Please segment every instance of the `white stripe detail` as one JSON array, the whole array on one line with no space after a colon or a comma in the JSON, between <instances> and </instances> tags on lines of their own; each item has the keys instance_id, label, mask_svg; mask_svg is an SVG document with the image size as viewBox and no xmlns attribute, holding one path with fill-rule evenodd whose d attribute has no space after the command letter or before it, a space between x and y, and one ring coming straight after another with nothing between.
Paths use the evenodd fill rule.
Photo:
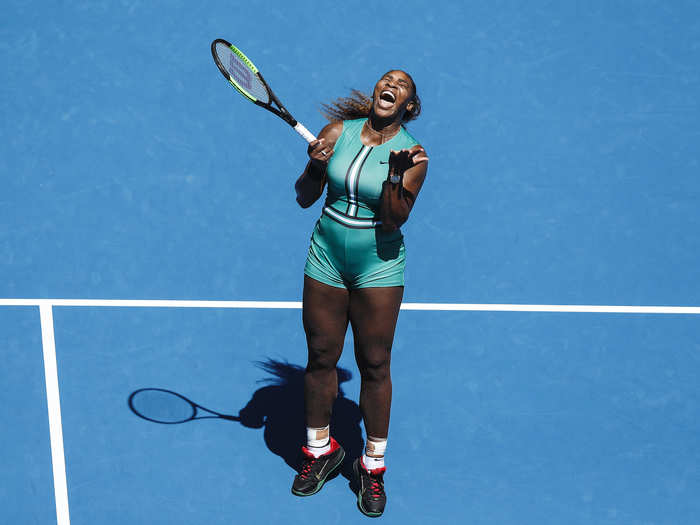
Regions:
<instances>
[{"instance_id":1,"label":"white stripe detail","mask_svg":"<svg viewBox=\"0 0 700 525\"><path fill-rule=\"evenodd\" d=\"M348 193L347 195L350 205L348 209L348 215L355 215L358 209L357 202L357 196L353 190L359 176L360 167L373 147L364 145L362 151L351 168L349 173L347 187L348 185Z\"/></svg>"},{"instance_id":2,"label":"white stripe detail","mask_svg":"<svg viewBox=\"0 0 700 525\"><path fill-rule=\"evenodd\" d=\"M406 302L401 305L401 310L426 311L477 311L500 312L540 312L563 313L604 313L627 314L659 314L700 315L700 306L641 306L609 305L544 305L522 304L486 304L454 303L414 303ZM302 301L217 301L195 300L124 300L102 299L0 299L0 306L41 306L48 309L52 306L63 307L134 307L157 308L184 308L261 309L302 309Z\"/></svg>"},{"instance_id":3,"label":"white stripe detail","mask_svg":"<svg viewBox=\"0 0 700 525\"><path fill-rule=\"evenodd\" d=\"M62 425L57 367L52 307L50 303L42 302L40 306L40 312L46 391L48 409L53 476L57 521L58 525L70 525L66 471L62 429Z\"/></svg>"},{"instance_id":4,"label":"white stripe detail","mask_svg":"<svg viewBox=\"0 0 700 525\"><path fill-rule=\"evenodd\" d=\"M347 225L360 227L367 228L373 228L381 223L381 221L376 221L372 219L356 219L350 218L344 215L339 213L331 207L329 206L323 209L324 212L331 216L335 218L342 223Z\"/></svg>"}]
</instances>

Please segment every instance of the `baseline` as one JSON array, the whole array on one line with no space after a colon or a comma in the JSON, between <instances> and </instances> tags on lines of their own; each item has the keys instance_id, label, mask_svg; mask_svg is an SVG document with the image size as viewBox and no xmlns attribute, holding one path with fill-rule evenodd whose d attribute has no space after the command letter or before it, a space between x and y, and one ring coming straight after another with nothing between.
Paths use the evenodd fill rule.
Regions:
<instances>
[{"instance_id":1,"label":"baseline","mask_svg":"<svg viewBox=\"0 0 700 525\"><path fill-rule=\"evenodd\" d=\"M401 310L428 311L476 311L509 312L592 313L638 314L669 314L700 315L700 306L644 306L622 305L548 305L526 304L486 304L454 303L416 303L406 302L401 305ZM302 301L236 301L214 300L133 300L99 299L0 299L0 306L46 306L69 307L142 307L155 308L220 308L227 309L242 308L275 309L302 309Z\"/></svg>"}]
</instances>

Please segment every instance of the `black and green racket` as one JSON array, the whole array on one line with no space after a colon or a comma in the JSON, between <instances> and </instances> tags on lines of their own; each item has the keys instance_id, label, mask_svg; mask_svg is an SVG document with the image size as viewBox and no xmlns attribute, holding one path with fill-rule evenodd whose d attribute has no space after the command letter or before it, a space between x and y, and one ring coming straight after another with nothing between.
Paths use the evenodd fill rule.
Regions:
<instances>
[{"instance_id":1,"label":"black and green racket","mask_svg":"<svg viewBox=\"0 0 700 525\"><path fill-rule=\"evenodd\" d=\"M243 95L249 100L273 113L281 118L291 126L309 143L316 140L315 136L292 116L275 95L251 60L237 48L225 40L216 38L211 45L211 52L217 67L228 81Z\"/></svg>"}]
</instances>

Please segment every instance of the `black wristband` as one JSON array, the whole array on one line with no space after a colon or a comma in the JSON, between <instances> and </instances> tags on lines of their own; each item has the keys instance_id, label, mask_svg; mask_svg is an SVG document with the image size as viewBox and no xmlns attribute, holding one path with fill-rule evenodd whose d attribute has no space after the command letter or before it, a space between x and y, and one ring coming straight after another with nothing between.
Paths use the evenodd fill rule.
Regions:
<instances>
[{"instance_id":1,"label":"black wristband","mask_svg":"<svg viewBox=\"0 0 700 525\"><path fill-rule=\"evenodd\" d=\"M311 160L306 171L308 177L312 180L316 182L322 181L325 175L326 169L326 165L324 164L320 166L312 160Z\"/></svg>"}]
</instances>

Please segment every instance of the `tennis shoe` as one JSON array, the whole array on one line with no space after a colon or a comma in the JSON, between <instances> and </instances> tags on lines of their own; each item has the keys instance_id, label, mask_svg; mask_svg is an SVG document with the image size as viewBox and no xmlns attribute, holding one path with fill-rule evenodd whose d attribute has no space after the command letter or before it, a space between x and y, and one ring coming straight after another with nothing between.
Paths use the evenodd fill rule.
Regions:
<instances>
[{"instance_id":1,"label":"tennis shoe","mask_svg":"<svg viewBox=\"0 0 700 525\"><path fill-rule=\"evenodd\" d=\"M317 457L312 454L307 447L302 447L303 459L299 473L295 476L292 487L292 493L298 496L309 496L318 493L330 475L334 473L340 466L345 456L343 448L331 436L330 440L331 450L327 453Z\"/></svg>"},{"instance_id":2,"label":"tennis shoe","mask_svg":"<svg viewBox=\"0 0 700 525\"><path fill-rule=\"evenodd\" d=\"M361 460L361 458L357 458L353 464L353 469L358 491L358 506L361 512L367 516L372 517L378 517L383 514L386 503L386 495L384 489L383 475L387 469L384 467L371 470L367 470Z\"/></svg>"}]
</instances>

